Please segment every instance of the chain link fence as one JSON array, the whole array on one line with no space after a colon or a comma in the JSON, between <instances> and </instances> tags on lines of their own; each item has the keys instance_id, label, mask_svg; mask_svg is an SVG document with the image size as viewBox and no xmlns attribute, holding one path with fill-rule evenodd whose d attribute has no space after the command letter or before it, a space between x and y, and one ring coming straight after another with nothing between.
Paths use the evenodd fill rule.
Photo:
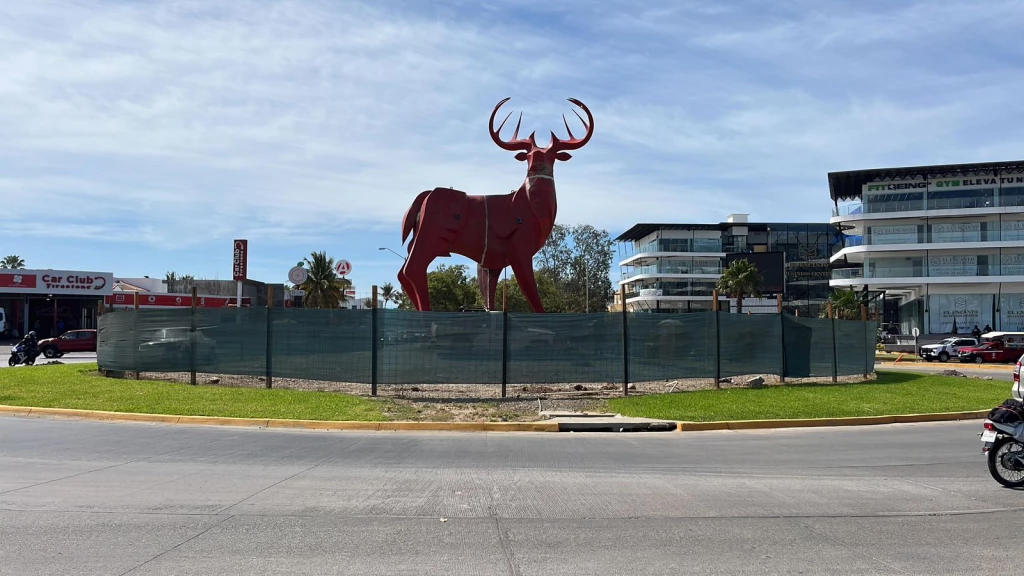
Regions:
<instances>
[{"instance_id":1,"label":"chain link fence","mask_svg":"<svg viewBox=\"0 0 1024 576\"><path fill-rule=\"evenodd\" d=\"M315 383L339 383L347 391L377 395L382 388L433 385L467 385L490 388L486 396L505 397L509 387L583 384L626 393L638 383L703 380L714 384L753 374L774 382L803 379L821 380L870 375L874 369L876 323L799 317L784 314L736 314L721 312L678 314L609 313L597 314L524 314L476 312L450 313L386 309L342 310L244 308L198 309L117 311L104 314L99 321L98 364L104 372L194 383L320 389Z\"/></svg>"}]
</instances>

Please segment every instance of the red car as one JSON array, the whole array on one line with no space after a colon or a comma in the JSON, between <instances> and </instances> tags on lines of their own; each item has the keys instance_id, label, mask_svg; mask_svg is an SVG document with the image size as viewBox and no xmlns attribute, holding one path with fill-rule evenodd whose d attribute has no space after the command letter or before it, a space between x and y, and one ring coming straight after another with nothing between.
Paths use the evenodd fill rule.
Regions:
<instances>
[{"instance_id":1,"label":"red car","mask_svg":"<svg viewBox=\"0 0 1024 576\"><path fill-rule=\"evenodd\" d=\"M41 352L46 358L57 358L71 352L95 352L97 349L97 331L94 329L70 330L59 337L41 340L38 345Z\"/></svg>"},{"instance_id":2,"label":"red car","mask_svg":"<svg viewBox=\"0 0 1024 576\"><path fill-rule=\"evenodd\" d=\"M959 362L972 362L980 364L986 362L1003 363L1016 361L1020 356L1022 351L1020 342L1015 342L1005 343L1001 340L991 340L980 345L960 348L958 352Z\"/></svg>"}]
</instances>

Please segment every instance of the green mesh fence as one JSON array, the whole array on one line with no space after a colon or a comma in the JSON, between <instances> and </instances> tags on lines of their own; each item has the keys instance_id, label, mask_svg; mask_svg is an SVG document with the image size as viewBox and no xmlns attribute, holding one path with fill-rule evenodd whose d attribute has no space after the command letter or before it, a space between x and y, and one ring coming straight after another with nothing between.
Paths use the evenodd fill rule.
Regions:
<instances>
[{"instance_id":1,"label":"green mesh fence","mask_svg":"<svg viewBox=\"0 0 1024 576\"><path fill-rule=\"evenodd\" d=\"M782 328L778 314L754 314L748 315L719 312L719 333L718 344L720 348L720 373L723 377L756 374L780 374L782 370Z\"/></svg>"},{"instance_id":2,"label":"green mesh fence","mask_svg":"<svg viewBox=\"0 0 1024 576\"><path fill-rule=\"evenodd\" d=\"M823 378L870 373L874 366L875 322L841 321L773 314L692 313L684 314L559 314L444 313L391 310L227 309L117 311L100 317L98 355L101 369L146 372L196 372L369 384L466 384L623 383L628 368L630 382L759 374L803 378ZM628 334L627 351L622 342Z\"/></svg>"},{"instance_id":3,"label":"green mesh fence","mask_svg":"<svg viewBox=\"0 0 1024 576\"><path fill-rule=\"evenodd\" d=\"M509 314L508 339L508 382L514 384L545 383L609 383L622 381L624 368L622 342L623 334L622 317L612 314Z\"/></svg>"},{"instance_id":4,"label":"green mesh fence","mask_svg":"<svg viewBox=\"0 0 1024 576\"><path fill-rule=\"evenodd\" d=\"M630 380L638 381L671 380L685 378L711 378L715 377L716 345L714 313L694 313L690 314L629 314L628 319Z\"/></svg>"},{"instance_id":5,"label":"green mesh fence","mask_svg":"<svg viewBox=\"0 0 1024 576\"><path fill-rule=\"evenodd\" d=\"M502 373L502 314L481 312L458 313L378 310L378 383L382 385L451 383L456 384L500 384Z\"/></svg>"},{"instance_id":6,"label":"green mesh fence","mask_svg":"<svg viewBox=\"0 0 1024 576\"><path fill-rule=\"evenodd\" d=\"M834 375L834 364L836 348L834 346L833 321L828 319L783 316L784 343L786 358L786 376L797 378L818 377L829 378Z\"/></svg>"},{"instance_id":7,"label":"green mesh fence","mask_svg":"<svg viewBox=\"0 0 1024 576\"><path fill-rule=\"evenodd\" d=\"M271 373L274 378L286 378L359 383L371 383L372 316L370 310L272 309L270 318L271 362ZM264 348L260 356L265 357L267 327L265 319L263 326L253 326L253 332L263 331L260 335L254 334L254 339L263 342Z\"/></svg>"}]
</instances>

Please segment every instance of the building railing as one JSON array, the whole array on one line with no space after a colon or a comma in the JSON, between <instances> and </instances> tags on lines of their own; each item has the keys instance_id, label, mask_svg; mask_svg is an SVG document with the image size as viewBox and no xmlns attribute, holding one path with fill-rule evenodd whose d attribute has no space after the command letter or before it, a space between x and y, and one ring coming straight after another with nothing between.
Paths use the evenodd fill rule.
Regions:
<instances>
[{"instance_id":1,"label":"building railing","mask_svg":"<svg viewBox=\"0 0 1024 576\"><path fill-rule=\"evenodd\" d=\"M952 232L929 230L920 231L881 233L873 232L860 236L848 236L842 245L837 245L834 249L832 255L845 248L860 246L879 246L929 244L955 244L971 242L1024 242L1024 230L973 230ZM978 222L958 222L958 224L981 224ZM998 224L996 221L990 224Z\"/></svg>"},{"instance_id":2,"label":"building railing","mask_svg":"<svg viewBox=\"0 0 1024 576\"><path fill-rule=\"evenodd\" d=\"M868 279L913 278L949 278L966 277L1015 276L1024 275L1024 264L1001 265L997 264L969 264L941 262L933 265L923 263L919 265L899 266L870 266L862 268L845 268L832 270L832 280L843 280L863 278Z\"/></svg>"},{"instance_id":3,"label":"building railing","mask_svg":"<svg viewBox=\"0 0 1024 576\"><path fill-rule=\"evenodd\" d=\"M721 275L724 269L720 266L674 265L661 263L656 265L638 266L626 271L625 275L629 277L641 275L676 274L707 275Z\"/></svg>"},{"instance_id":4,"label":"building railing","mask_svg":"<svg viewBox=\"0 0 1024 576\"><path fill-rule=\"evenodd\" d=\"M997 207L1017 207L1024 206L1024 195L1017 194L995 197L934 198L911 200L880 202L863 201L843 205L832 209L832 217L855 215L931 210L952 210Z\"/></svg>"}]
</instances>

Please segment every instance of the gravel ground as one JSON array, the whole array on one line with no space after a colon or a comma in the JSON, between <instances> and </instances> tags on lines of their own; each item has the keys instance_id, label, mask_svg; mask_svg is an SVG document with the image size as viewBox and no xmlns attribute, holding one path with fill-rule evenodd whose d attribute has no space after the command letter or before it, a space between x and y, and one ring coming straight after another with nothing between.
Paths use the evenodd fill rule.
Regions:
<instances>
[{"instance_id":1,"label":"gravel ground","mask_svg":"<svg viewBox=\"0 0 1024 576\"><path fill-rule=\"evenodd\" d=\"M602 412L607 410L606 399L622 397L622 383L573 383L569 384L551 384L507 385L507 398L501 398L499 384L435 384L378 386L378 397L386 400L385 413L394 419L420 421L536 421L541 419L540 411ZM629 389L629 395L644 395L714 389L713 378L682 378L678 379L632 383ZM369 384L274 378L273 388L326 392L336 392L369 397L372 391ZM262 377L208 374L197 374L198 384L237 387L264 387L266 380ZM189 382L189 373L141 373L141 379ZM724 389L749 387L748 381L760 375L746 375L724 379L720 386ZM839 383L852 383L864 381L864 376L839 377ZM761 375L767 385L782 385L777 376ZM821 378L791 379L786 384L821 382Z\"/></svg>"}]
</instances>

